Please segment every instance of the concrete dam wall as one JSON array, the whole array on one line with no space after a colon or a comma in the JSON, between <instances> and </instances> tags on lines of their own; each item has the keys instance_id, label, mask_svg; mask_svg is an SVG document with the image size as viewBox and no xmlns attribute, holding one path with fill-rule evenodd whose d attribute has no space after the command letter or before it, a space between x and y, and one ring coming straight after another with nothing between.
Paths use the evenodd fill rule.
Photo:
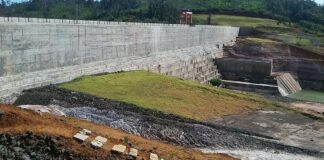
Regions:
<instances>
[{"instance_id":1,"label":"concrete dam wall","mask_svg":"<svg viewBox=\"0 0 324 160\"><path fill-rule=\"evenodd\" d=\"M46 85L67 82L83 75L88 75L109 72L136 70L147 70L187 79L197 80L201 82L205 82L217 74L217 68L214 64L213 58L223 55L223 45L233 45L240 29L235 27L211 26L196 26L142 23L107 22L99 21L83 21L51 19L21 18L8 18L0 17L0 98L22 90Z\"/></svg>"}]
</instances>

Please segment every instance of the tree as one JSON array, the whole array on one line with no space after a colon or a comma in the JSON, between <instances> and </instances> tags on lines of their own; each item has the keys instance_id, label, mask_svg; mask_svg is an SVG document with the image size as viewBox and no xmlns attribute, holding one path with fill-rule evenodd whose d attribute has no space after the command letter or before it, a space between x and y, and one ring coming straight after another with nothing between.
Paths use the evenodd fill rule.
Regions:
<instances>
[{"instance_id":1,"label":"tree","mask_svg":"<svg viewBox=\"0 0 324 160\"><path fill-rule=\"evenodd\" d=\"M156 19L162 22L177 23L179 18L178 13L179 15L179 9L174 3L174 1L168 0L150 0L149 3L148 14L147 16L152 19Z\"/></svg>"},{"instance_id":2,"label":"tree","mask_svg":"<svg viewBox=\"0 0 324 160\"><path fill-rule=\"evenodd\" d=\"M6 6L6 1L5 0L1 0L0 8L1 6L1 8L5 8Z\"/></svg>"}]
</instances>

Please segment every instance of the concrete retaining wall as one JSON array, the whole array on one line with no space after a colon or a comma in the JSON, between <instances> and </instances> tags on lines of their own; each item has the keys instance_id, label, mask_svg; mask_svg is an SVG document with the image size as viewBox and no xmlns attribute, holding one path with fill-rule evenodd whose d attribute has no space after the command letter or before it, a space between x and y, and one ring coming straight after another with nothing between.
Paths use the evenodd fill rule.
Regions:
<instances>
[{"instance_id":1,"label":"concrete retaining wall","mask_svg":"<svg viewBox=\"0 0 324 160\"><path fill-rule=\"evenodd\" d=\"M222 45L233 45L238 34L240 28L233 27L211 26L196 26L159 24L91 21L83 21L48 19L24 18L8 18L0 17L0 97L1 97L30 88L69 81L83 75L88 75L106 72L110 72L134 70L148 70L188 79L198 80L202 82L206 81L217 74L217 70L213 62L213 58L222 55Z\"/></svg>"},{"instance_id":2,"label":"concrete retaining wall","mask_svg":"<svg viewBox=\"0 0 324 160\"><path fill-rule=\"evenodd\" d=\"M246 59L226 58L220 58L222 59L217 59L216 63L219 69L223 79L227 80L238 81L249 82L253 83L274 84L276 83L271 75L272 71L272 61L270 60L256 60Z\"/></svg>"}]
</instances>

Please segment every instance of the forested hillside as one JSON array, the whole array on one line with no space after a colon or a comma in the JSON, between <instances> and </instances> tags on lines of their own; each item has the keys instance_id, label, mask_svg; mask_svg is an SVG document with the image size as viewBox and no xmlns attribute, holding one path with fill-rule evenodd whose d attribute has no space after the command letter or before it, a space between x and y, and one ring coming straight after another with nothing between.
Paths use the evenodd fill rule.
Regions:
<instances>
[{"instance_id":1,"label":"forested hillside","mask_svg":"<svg viewBox=\"0 0 324 160\"><path fill-rule=\"evenodd\" d=\"M303 27L321 32L324 32L324 6L319 6L312 0L103 0L99 1L91 0L31 0L27 2L17 3L10 5L10 0L1 0L0 15L3 16L41 17L50 18L88 19L128 21L162 22L174 23L178 23L178 14L181 9L192 9L195 13L216 14L225 14L272 18L277 20L280 22L293 22L298 24Z\"/></svg>"}]
</instances>

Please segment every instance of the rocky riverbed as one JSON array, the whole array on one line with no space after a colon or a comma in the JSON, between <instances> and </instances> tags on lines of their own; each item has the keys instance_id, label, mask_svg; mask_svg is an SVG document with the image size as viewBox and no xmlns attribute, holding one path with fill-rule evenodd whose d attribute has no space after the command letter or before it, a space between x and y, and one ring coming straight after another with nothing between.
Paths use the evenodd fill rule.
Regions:
<instances>
[{"instance_id":1,"label":"rocky riverbed","mask_svg":"<svg viewBox=\"0 0 324 160\"><path fill-rule=\"evenodd\" d=\"M209 123L205 123L183 118L173 115L146 109L130 104L115 101L107 99L98 98L88 95L58 88L55 86L48 86L27 91L16 101L16 105L32 104L37 105L51 105L60 106L62 111L69 116L85 119L93 122L107 125L133 134L142 136L151 139L166 141L170 143L193 148L211 148L215 150L237 150L260 151L268 152L277 151L281 153L287 153L305 155L311 156L319 158L324 158L324 153L319 151L290 146L280 143L271 137L251 132Z\"/></svg>"}]
</instances>

